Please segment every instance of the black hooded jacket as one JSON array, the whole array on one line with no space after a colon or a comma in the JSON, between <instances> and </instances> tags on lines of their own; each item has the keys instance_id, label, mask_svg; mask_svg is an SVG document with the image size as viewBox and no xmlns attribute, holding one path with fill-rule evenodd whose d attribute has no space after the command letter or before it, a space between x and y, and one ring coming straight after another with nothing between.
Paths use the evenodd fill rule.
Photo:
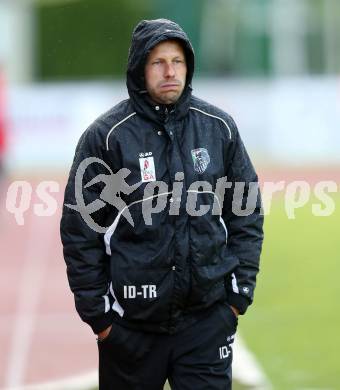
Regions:
<instances>
[{"instance_id":1,"label":"black hooded jacket","mask_svg":"<svg viewBox=\"0 0 340 390\"><path fill-rule=\"evenodd\" d=\"M116 320L126 326L157 332L175 332L194 322L216 302L228 302L244 313L253 298L263 237L260 196L255 192L253 211L240 213L236 209L246 205L246 198L256 187L257 177L232 118L221 110L193 96L191 86L194 69L194 53L190 42L183 30L175 23L164 19L140 22L134 30L128 61L127 82L129 97L98 118L83 134L78 144L66 189L61 226L61 234L69 283L75 298L76 308L82 319L90 325L96 334ZM168 39L178 39L184 47L187 65L187 77L184 91L174 106L168 107L153 103L144 89L144 67L148 53L158 43ZM219 190L219 183L229 183ZM79 193L84 201L79 202ZM83 162L90 161L84 168Z\"/></svg>"}]
</instances>

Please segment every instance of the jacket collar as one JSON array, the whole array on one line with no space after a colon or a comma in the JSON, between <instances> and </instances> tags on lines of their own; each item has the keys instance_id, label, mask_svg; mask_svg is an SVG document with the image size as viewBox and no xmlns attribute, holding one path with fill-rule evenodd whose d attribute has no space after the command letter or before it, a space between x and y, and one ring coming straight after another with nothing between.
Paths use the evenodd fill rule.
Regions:
<instances>
[{"instance_id":1,"label":"jacket collar","mask_svg":"<svg viewBox=\"0 0 340 390\"><path fill-rule=\"evenodd\" d=\"M144 117L157 123L162 124L166 123L171 118L175 120L179 120L185 116L188 112L190 104L191 94L192 90L188 88L188 89L183 91L182 95L174 105L170 105L158 104L151 100L146 90L138 94L133 94L129 96L135 109L138 114Z\"/></svg>"}]
</instances>

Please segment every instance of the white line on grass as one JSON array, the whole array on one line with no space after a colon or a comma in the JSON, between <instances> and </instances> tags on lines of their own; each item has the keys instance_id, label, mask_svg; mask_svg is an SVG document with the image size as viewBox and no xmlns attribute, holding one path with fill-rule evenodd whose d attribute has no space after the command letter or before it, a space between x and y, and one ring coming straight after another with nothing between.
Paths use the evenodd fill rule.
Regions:
<instances>
[{"instance_id":1,"label":"white line on grass","mask_svg":"<svg viewBox=\"0 0 340 390\"><path fill-rule=\"evenodd\" d=\"M255 357L246 346L245 343L240 336L238 332L236 335L233 350L234 355L233 360L233 378L241 384L249 386L253 389L262 390L270 390L271 386L269 381Z\"/></svg>"}]
</instances>

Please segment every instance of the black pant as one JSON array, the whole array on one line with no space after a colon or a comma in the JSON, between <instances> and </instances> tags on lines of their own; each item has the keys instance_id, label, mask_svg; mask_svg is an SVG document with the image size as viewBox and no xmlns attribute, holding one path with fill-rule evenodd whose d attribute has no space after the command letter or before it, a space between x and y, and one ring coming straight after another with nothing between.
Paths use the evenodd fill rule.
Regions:
<instances>
[{"instance_id":1,"label":"black pant","mask_svg":"<svg viewBox=\"0 0 340 390\"><path fill-rule=\"evenodd\" d=\"M98 341L99 355L99 390L162 390L167 378L172 390L231 390L231 382L232 345L237 325L237 319L227 303L217 303L207 316L184 330L173 335L149 333L128 329L114 323L110 333L103 341Z\"/></svg>"}]
</instances>

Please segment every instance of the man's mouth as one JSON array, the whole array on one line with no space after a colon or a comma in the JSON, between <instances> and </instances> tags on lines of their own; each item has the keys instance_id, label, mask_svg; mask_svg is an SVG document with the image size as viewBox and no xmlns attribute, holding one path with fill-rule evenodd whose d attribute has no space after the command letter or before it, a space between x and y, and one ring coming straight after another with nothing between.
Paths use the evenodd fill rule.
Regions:
<instances>
[{"instance_id":1,"label":"man's mouth","mask_svg":"<svg viewBox=\"0 0 340 390\"><path fill-rule=\"evenodd\" d=\"M176 88L180 86L180 84L178 83L173 82L171 83L165 83L160 86L163 89L167 89Z\"/></svg>"}]
</instances>

